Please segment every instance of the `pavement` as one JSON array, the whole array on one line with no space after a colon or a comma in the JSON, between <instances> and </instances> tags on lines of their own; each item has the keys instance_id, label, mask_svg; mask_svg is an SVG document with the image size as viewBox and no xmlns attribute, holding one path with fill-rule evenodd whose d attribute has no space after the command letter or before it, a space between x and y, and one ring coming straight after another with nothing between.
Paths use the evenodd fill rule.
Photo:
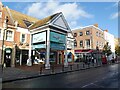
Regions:
<instances>
[{"instance_id":1,"label":"pavement","mask_svg":"<svg viewBox=\"0 0 120 90\"><path fill-rule=\"evenodd\" d=\"M77 71L82 70L90 69L95 68L102 66L106 66L107 65L102 65L99 63L98 65L96 64L93 65L92 63L89 65L85 65L81 62L82 63L71 63L67 66L69 67L63 67L63 65L51 65L51 69L46 70L43 65L34 65L30 67L31 66L25 66L27 65L22 66L18 66L13 68L14 67L11 67L3 68L2 74L0 75L4 75L2 77L2 82L4 83L14 81L26 79L35 78L42 76L45 76L59 74L64 73Z\"/></svg>"}]
</instances>

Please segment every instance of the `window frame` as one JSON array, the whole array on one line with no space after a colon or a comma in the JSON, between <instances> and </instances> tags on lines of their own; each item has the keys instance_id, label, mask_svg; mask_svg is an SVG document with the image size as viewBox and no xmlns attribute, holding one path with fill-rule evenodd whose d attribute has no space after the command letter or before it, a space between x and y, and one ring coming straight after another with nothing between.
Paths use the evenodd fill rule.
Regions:
<instances>
[{"instance_id":1,"label":"window frame","mask_svg":"<svg viewBox=\"0 0 120 90\"><path fill-rule=\"evenodd\" d=\"M88 40L87 38L85 43L87 48L90 48L91 44L91 42L89 38ZM87 41L89 40L89 46L87 45Z\"/></svg>"},{"instance_id":2,"label":"window frame","mask_svg":"<svg viewBox=\"0 0 120 90\"><path fill-rule=\"evenodd\" d=\"M79 31L79 36L84 36L83 35L83 32L80 32ZM80 34L82 33L82 35Z\"/></svg>"},{"instance_id":3,"label":"window frame","mask_svg":"<svg viewBox=\"0 0 120 90\"><path fill-rule=\"evenodd\" d=\"M8 41L15 41L13 40L14 38L14 31L9 29L6 29L8 30L4 33L6 33L5 40ZM11 37L11 39L9 39L7 38L11 36L10 35L8 36L7 32L9 32L7 31L12 32Z\"/></svg>"},{"instance_id":4,"label":"window frame","mask_svg":"<svg viewBox=\"0 0 120 90\"><path fill-rule=\"evenodd\" d=\"M22 43L26 43L26 39L27 37L25 33L21 33L20 42ZM22 35L25 35L24 40L24 42L22 41L23 39Z\"/></svg>"},{"instance_id":5,"label":"window frame","mask_svg":"<svg viewBox=\"0 0 120 90\"><path fill-rule=\"evenodd\" d=\"M82 47L83 47L83 40L82 40L81 39L79 44L81 48ZM82 46L81 45L81 41L82 41Z\"/></svg>"},{"instance_id":6,"label":"window frame","mask_svg":"<svg viewBox=\"0 0 120 90\"><path fill-rule=\"evenodd\" d=\"M74 40L74 47L77 47L77 42L78 41ZM75 46L75 44L76 44L76 45Z\"/></svg>"},{"instance_id":7,"label":"window frame","mask_svg":"<svg viewBox=\"0 0 120 90\"><path fill-rule=\"evenodd\" d=\"M2 18L2 12L0 10L0 18Z\"/></svg>"},{"instance_id":8,"label":"window frame","mask_svg":"<svg viewBox=\"0 0 120 90\"><path fill-rule=\"evenodd\" d=\"M85 34L86 32L86 36L87 35L90 35L90 31L91 30L86 30ZM89 34L87 34L88 31L89 33Z\"/></svg>"},{"instance_id":9,"label":"window frame","mask_svg":"<svg viewBox=\"0 0 120 90\"><path fill-rule=\"evenodd\" d=\"M74 37L77 37L77 33L74 33ZM76 34L76 35L75 36L75 34Z\"/></svg>"},{"instance_id":10,"label":"window frame","mask_svg":"<svg viewBox=\"0 0 120 90\"><path fill-rule=\"evenodd\" d=\"M0 41L2 38L2 29L0 27Z\"/></svg>"}]
</instances>

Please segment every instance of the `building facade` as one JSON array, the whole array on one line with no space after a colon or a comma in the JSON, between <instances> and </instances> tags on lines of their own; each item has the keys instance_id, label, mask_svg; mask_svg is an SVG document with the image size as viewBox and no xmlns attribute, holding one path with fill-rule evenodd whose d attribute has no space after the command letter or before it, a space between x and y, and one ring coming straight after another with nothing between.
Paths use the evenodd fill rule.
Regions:
<instances>
[{"instance_id":1,"label":"building facade","mask_svg":"<svg viewBox=\"0 0 120 90\"><path fill-rule=\"evenodd\" d=\"M6 6L5 8L1 2L0 4L0 11L1 15L0 22L0 57L1 55L0 60L0 64L4 65L5 66L9 66L7 67L11 66L14 67L16 65L21 65L26 64L28 57L29 44L30 40L29 41L30 37L30 33L28 29L28 26L33 22L38 20L38 19L31 17L16 11L12 10Z\"/></svg>"},{"instance_id":2,"label":"building facade","mask_svg":"<svg viewBox=\"0 0 120 90\"><path fill-rule=\"evenodd\" d=\"M73 64L74 60L74 41L75 39L71 30L69 33L68 31L67 42L67 50L68 62L72 62Z\"/></svg>"},{"instance_id":3,"label":"building facade","mask_svg":"<svg viewBox=\"0 0 120 90\"><path fill-rule=\"evenodd\" d=\"M68 33L70 30L70 29L62 13L60 12L45 18L41 20L34 18L11 9L7 7L4 7L2 3L0 3L0 56L1 56L0 60L0 64L1 64L8 67L11 66L22 65L26 65L28 60L30 62L31 62L30 66L32 65L33 61L35 58L36 57L40 59L45 59L45 67L49 69L51 63L62 64L63 64L66 66L68 65L67 54L67 39Z\"/></svg>"},{"instance_id":4,"label":"building facade","mask_svg":"<svg viewBox=\"0 0 120 90\"><path fill-rule=\"evenodd\" d=\"M87 57L91 56L91 53L97 53L97 50L101 51L103 49L105 42L104 38L104 34L103 30L98 27L98 24L93 25L87 26L86 26L79 29L73 30L73 33L75 38L74 45L76 58L74 59L78 59L79 57L79 59L84 57L85 56L89 56ZM95 54L94 57L96 56Z\"/></svg>"},{"instance_id":5,"label":"building facade","mask_svg":"<svg viewBox=\"0 0 120 90\"><path fill-rule=\"evenodd\" d=\"M104 37L106 41L106 43L107 41L111 49L112 53L112 54L110 55L112 60L112 57L115 57L115 40L114 35L111 34L107 31L109 30L104 30Z\"/></svg>"},{"instance_id":6,"label":"building facade","mask_svg":"<svg viewBox=\"0 0 120 90\"><path fill-rule=\"evenodd\" d=\"M53 63L60 64L64 64L64 66L67 66L68 65L67 54L67 35L69 30L70 32L70 29L62 13L61 12L50 16L38 21L39 22L34 23L30 28L31 38L31 47L29 51L30 53L29 52L29 57L33 56L31 55L31 51L34 51L38 53L38 57L40 53L41 56L39 57L40 59L44 58L45 60L45 65L46 69L50 69L50 65Z\"/></svg>"}]
</instances>

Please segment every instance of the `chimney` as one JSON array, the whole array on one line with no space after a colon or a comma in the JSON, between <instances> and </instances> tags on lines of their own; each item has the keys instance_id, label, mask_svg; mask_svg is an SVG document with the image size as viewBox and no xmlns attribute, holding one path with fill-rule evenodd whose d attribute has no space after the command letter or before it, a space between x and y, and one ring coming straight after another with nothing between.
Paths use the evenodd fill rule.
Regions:
<instances>
[{"instance_id":1,"label":"chimney","mask_svg":"<svg viewBox=\"0 0 120 90\"><path fill-rule=\"evenodd\" d=\"M103 31L108 32L107 28L106 30Z\"/></svg>"},{"instance_id":2,"label":"chimney","mask_svg":"<svg viewBox=\"0 0 120 90\"><path fill-rule=\"evenodd\" d=\"M96 24L93 25L97 27L98 27L98 26L97 22Z\"/></svg>"}]
</instances>

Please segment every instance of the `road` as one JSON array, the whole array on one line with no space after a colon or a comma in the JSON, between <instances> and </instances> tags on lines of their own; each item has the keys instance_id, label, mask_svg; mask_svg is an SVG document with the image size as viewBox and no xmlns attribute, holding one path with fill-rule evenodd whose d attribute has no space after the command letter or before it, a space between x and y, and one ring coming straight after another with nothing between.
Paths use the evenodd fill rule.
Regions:
<instances>
[{"instance_id":1,"label":"road","mask_svg":"<svg viewBox=\"0 0 120 90\"><path fill-rule=\"evenodd\" d=\"M37 78L30 79L17 81L6 83L3 84L3 88L120 88L120 81L119 83L120 75L120 64L114 64L114 65L99 67L100 68L95 68L84 70L72 72L59 74L55 75L45 76Z\"/></svg>"}]
</instances>

